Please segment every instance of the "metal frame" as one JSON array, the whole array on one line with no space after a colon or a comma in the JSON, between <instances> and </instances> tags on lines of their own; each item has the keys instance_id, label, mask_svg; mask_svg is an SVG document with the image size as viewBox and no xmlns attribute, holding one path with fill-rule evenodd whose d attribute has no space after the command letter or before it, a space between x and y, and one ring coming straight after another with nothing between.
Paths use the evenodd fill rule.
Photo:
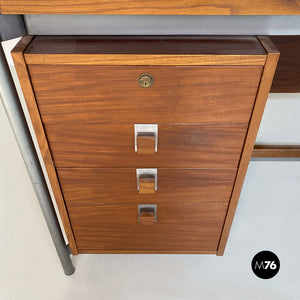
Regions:
<instances>
[{"instance_id":1,"label":"metal frame","mask_svg":"<svg viewBox=\"0 0 300 300\"><path fill-rule=\"evenodd\" d=\"M0 51L0 96L15 137L20 151L37 197L55 247L65 274L70 275L74 273L75 269L71 260L69 247L65 242L58 220L45 179L28 127L14 84L6 59L3 49L1 44ZM22 26L19 30L15 30L13 34L6 34L2 32L3 26L1 29L1 37L11 38L15 37L16 32L27 32ZM2 15L0 14L1 23L3 22ZM9 23L9 17L4 20Z\"/></svg>"},{"instance_id":2,"label":"metal frame","mask_svg":"<svg viewBox=\"0 0 300 300\"><path fill-rule=\"evenodd\" d=\"M27 29L25 27L25 23L22 15L6 15L0 14L0 40L4 41L6 40L15 38L26 34L27 33Z\"/></svg>"},{"instance_id":3,"label":"metal frame","mask_svg":"<svg viewBox=\"0 0 300 300\"><path fill-rule=\"evenodd\" d=\"M23 16L29 34L32 35L175 35L183 35L191 34L202 35L300 35L300 16L294 15L269 16L263 15L229 15L225 16L219 15L201 15L197 16L179 15L37 15L32 14Z\"/></svg>"}]
</instances>

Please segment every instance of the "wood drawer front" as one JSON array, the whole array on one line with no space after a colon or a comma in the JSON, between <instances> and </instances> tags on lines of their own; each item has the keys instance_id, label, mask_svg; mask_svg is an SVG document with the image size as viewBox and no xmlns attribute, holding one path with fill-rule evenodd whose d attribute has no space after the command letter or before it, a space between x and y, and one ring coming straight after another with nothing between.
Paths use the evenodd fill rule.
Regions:
<instances>
[{"instance_id":1,"label":"wood drawer front","mask_svg":"<svg viewBox=\"0 0 300 300\"><path fill-rule=\"evenodd\" d=\"M74 206L89 205L97 205L105 203L128 203L132 202L167 203L179 203L183 202L196 203L228 203L236 173L236 169L157 169L157 191L153 194L140 194L137 190L137 182L136 169L84 169L68 168L64 169L58 168L57 170L66 203L69 208Z\"/></svg>"},{"instance_id":2,"label":"wood drawer front","mask_svg":"<svg viewBox=\"0 0 300 300\"><path fill-rule=\"evenodd\" d=\"M222 124L158 124L158 151L153 154L143 154L135 152L134 124L101 124L95 123L91 124L75 122L71 123L67 123L47 124L45 128L56 167L136 167L140 168L169 167L212 168L236 168L238 164L247 128L247 125L243 124L224 125Z\"/></svg>"},{"instance_id":3,"label":"wood drawer front","mask_svg":"<svg viewBox=\"0 0 300 300\"><path fill-rule=\"evenodd\" d=\"M187 204L183 203L173 204L157 204L157 222L147 226L138 223L138 203L132 203L130 204L112 204L88 206L74 206L69 209L69 213L79 251L85 252L89 250L97 251L106 250L181 250L193 251L206 250L216 250L218 245L227 207L227 204Z\"/></svg>"},{"instance_id":4,"label":"wood drawer front","mask_svg":"<svg viewBox=\"0 0 300 300\"><path fill-rule=\"evenodd\" d=\"M213 123L219 122L240 123L248 123L255 99L262 70L261 66L239 66L235 67L227 66L127 66L85 66L73 65L69 66L43 65L29 65L28 67L42 120L44 124L68 122L130 123L194 123L198 122ZM143 88L138 85L138 78L143 73L150 73L154 79L154 84L149 88Z\"/></svg>"}]
</instances>

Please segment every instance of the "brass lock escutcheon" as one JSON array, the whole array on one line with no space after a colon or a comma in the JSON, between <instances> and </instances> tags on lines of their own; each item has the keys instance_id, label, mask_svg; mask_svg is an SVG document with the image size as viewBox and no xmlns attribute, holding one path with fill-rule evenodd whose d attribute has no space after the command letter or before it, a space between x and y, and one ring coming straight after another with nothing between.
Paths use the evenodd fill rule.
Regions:
<instances>
[{"instance_id":1,"label":"brass lock escutcheon","mask_svg":"<svg viewBox=\"0 0 300 300\"><path fill-rule=\"evenodd\" d=\"M151 75L147 73L142 73L144 74L141 74L138 80L140 86L144 88L148 88L152 86L154 81L152 75Z\"/></svg>"}]
</instances>

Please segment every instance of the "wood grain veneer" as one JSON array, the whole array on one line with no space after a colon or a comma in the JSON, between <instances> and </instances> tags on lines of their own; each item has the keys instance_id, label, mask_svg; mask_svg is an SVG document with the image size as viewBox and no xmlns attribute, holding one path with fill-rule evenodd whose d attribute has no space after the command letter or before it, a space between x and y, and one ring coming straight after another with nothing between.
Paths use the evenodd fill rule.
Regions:
<instances>
[{"instance_id":1,"label":"wood grain veneer","mask_svg":"<svg viewBox=\"0 0 300 300\"><path fill-rule=\"evenodd\" d=\"M273 79L279 57L279 51L274 45L268 37L259 37L260 41L268 54L266 64L264 68L259 88L250 122L247 134L238 169L237 175L229 205L220 241L218 248L217 255L223 255L235 212L240 195L244 180L246 174L259 127Z\"/></svg>"},{"instance_id":2,"label":"wood grain veneer","mask_svg":"<svg viewBox=\"0 0 300 300\"><path fill-rule=\"evenodd\" d=\"M300 146L284 145L255 145L255 146L252 153L252 157L257 157L282 158L300 158Z\"/></svg>"},{"instance_id":3,"label":"wood grain veneer","mask_svg":"<svg viewBox=\"0 0 300 300\"><path fill-rule=\"evenodd\" d=\"M90 249L81 249L79 254L216 254L216 250L203 250L205 251L197 250L168 250L119 250L115 250L111 249L107 250L97 249L96 250Z\"/></svg>"},{"instance_id":4,"label":"wood grain veneer","mask_svg":"<svg viewBox=\"0 0 300 300\"><path fill-rule=\"evenodd\" d=\"M235 123L248 123L252 110L255 97L260 79L262 68L258 66L248 67L229 67L157 66L64 66L42 65L28 65L29 71L35 92L36 98L43 121L46 126L51 123L63 122L67 124L76 123L79 119L82 124L89 122L110 123L193 123L199 122L222 123L228 122ZM138 79L141 73L150 73L154 79L154 84L149 88L143 88L139 86Z\"/></svg>"},{"instance_id":5,"label":"wood grain veneer","mask_svg":"<svg viewBox=\"0 0 300 300\"><path fill-rule=\"evenodd\" d=\"M203 251L212 251L216 250L224 218L226 212L227 204L197 204L177 203L172 205L160 203L157 204L157 223L150 226L144 226L138 223L138 203L130 203L128 204L121 203L117 204L109 204L89 206L73 206L69 208L69 212L76 238L79 251L88 249L95 250L151 250L183 250L196 251L200 249Z\"/></svg>"},{"instance_id":6,"label":"wood grain veneer","mask_svg":"<svg viewBox=\"0 0 300 300\"><path fill-rule=\"evenodd\" d=\"M74 168L58 168L57 170L68 207L75 206L90 206L108 203L129 203L133 201L143 203L169 203L170 205L183 202L196 203L228 203L235 178L236 173L236 169L171 169L158 168L157 173L157 191L151 195L139 194L137 188L136 169L129 169L125 168L115 169L106 169L102 168L98 169Z\"/></svg>"},{"instance_id":7,"label":"wood grain veneer","mask_svg":"<svg viewBox=\"0 0 300 300\"><path fill-rule=\"evenodd\" d=\"M57 115L56 123L45 124L46 133L51 147L54 160L56 167L102 167L106 168L115 167L134 167L139 168L164 167L186 167L217 168L221 167L230 168L236 168L238 164L243 144L247 129L247 124L158 124L158 152L146 155L135 152L134 135L134 124L114 124L82 123L80 119L76 121L71 121L61 118Z\"/></svg>"},{"instance_id":8,"label":"wood grain veneer","mask_svg":"<svg viewBox=\"0 0 300 300\"><path fill-rule=\"evenodd\" d=\"M26 64L24 60L23 53L26 48L32 39L32 36L24 36L12 51L12 55L17 73L20 82L32 123L39 146L45 165L49 179L56 201L57 205L69 243L73 255L74 254L78 254L77 248L70 221L68 215L58 180L56 172L47 140L39 113L31 83Z\"/></svg>"},{"instance_id":9,"label":"wood grain veneer","mask_svg":"<svg viewBox=\"0 0 300 300\"><path fill-rule=\"evenodd\" d=\"M194 66L203 65L235 65L244 66L253 65L262 66L265 62L265 57L258 55L245 56L237 55L233 56L223 55L217 55L210 57L207 55L189 55L185 56L179 55L157 55L113 54L97 54L88 56L84 56L79 54L70 55L60 54L54 55L44 54L39 54L35 55L26 55L26 63L33 65L47 64L48 65L109 65L107 66L115 65L120 65L124 64L129 65L171 65L183 66L188 65Z\"/></svg>"},{"instance_id":10,"label":"wood grain veneer","mask_svg":"<svg viewBox=\"0 0 300 300\"><path fill-rule=\"evenodd\" d=\"M155 225L155 217L154 212L141 212L140 215L140 222L138 222L142 225L147 225L147 226L151 225Z\"/></svg>"},{"instance_id":11,"label":"wood grain veneer","mask_svg":"<svg viewBox=\"0 0 300 300\"><path fill-rule=\"evenodd\" d=\"M155 154L155 143L156 139L154 134L140 133L142 134L138 134L136 139L137 147L137 153L140 154Z\"/></svg>"},{"instance_id":12,"label":"wood grain veneer","mask_svg":"<svg viewBox=\"0 0 300 300\"><path fill-rule=\"evenodd\" d=\"M91 14L93 15L98 14L103 15L107 14L114 15L197 15L295 15L300 14L300 3L296 0L270 0L266 1L260 0L202 0L175 0L171 1L163 0L148 0L147 2L138 0L128 0L124 2L123 0L106 1L102 0L72 0L64 1L54 0L46 2L41 0L1 0L1 12L5 14Z\"/></svg>"},{"instance_id":13,"label":"wood grain veneer","mask_svg":"<svg viewBox=\"0 0 300 300\"><path fill-rule=\"evenodd\" d=\"M138 181L139 181L139 194L155 194L155 178L153 177L140 177Z\"/></svg>"}]
</instances>

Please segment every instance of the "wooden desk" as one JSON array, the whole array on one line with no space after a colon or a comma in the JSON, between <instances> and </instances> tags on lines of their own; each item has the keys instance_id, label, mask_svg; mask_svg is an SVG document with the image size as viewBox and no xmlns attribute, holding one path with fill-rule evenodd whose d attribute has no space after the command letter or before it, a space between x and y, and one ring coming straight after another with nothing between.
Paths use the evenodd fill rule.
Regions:
<instances>
[{"instance_id":1,"label":"wooden desk","mask_svg":"<svg viewBox=\"0 0 300 300\"><path fill-rule=\"evenodd\" d=\"M164 0L150 0L146 1L136 0L130 0L126 1L122 0L109 1L99 0L70 0L66 1L56 0L47 1L41 0L0 0L0 12L4 14L89 14L93 15L97 14L106 15L300 15L300 2L297 0L255 0L257 1L249 0L191 0L174 0L170 1Z\"/></svg>"}]
</instances>

